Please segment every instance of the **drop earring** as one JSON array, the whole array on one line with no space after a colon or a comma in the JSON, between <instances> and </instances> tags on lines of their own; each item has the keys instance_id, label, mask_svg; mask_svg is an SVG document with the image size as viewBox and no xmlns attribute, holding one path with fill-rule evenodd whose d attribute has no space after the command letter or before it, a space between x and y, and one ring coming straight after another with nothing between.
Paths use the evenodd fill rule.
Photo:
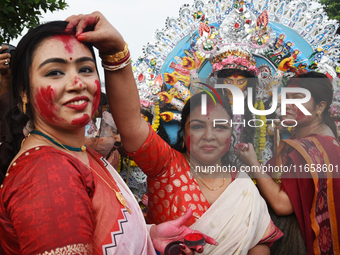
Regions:
<instances>
[{"instance_id":1,"label":"drop earring","mask_svg":"<svg viewBox=\"0 0 340 255\"><path fill-rule=\"evenodd\" d=\"M317 115L321 120L321 111L319 111L318 110Z\"/></svg>"},{"instance_id":2,"label":"drop earring","mask_svg":"<svg viewBox=\"0 0 340 255\"><path fill-rule=\"evenodd\" d=\"M26 94L23 98L23 113L26 114L26 107L27 101L27 97Z\"/></svg>"}]
</instances>

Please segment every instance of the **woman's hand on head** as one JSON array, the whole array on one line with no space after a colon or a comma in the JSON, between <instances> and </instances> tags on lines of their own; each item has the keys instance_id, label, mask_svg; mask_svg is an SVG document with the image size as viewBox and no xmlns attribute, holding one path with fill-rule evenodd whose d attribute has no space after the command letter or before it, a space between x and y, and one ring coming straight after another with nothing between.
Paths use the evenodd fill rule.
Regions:
<instances>
[{"instance_id":1,"label":"woman's hand on head","mask_svg":"<svg viewBox=\"0 0 340 255\"><path fill-rule=\"evenodd\" d=\"M97 11L90 14L84 15L83 14L70 16L65 20L69 22L65 30L70 33L74 33L77 39L82 42L86 42L90 43L100 51L106 54L114 54L123 50L125 46L125 41L121 35L110 23L100 12Z\"/></svg>"},{"instance_id":2,"label":"woman's hand on head","mask_svg":"<svg viewBox=\"0 0 340 255\"><path fill-rule=\"evenodd\" d=\"M171 242L179 240L182 241L186 235L191 234L193 230L183 225L192 217L192 211L190 207L187 212L182 216L175 220L165 222L158 225L152 226L150 230L150 234L154 247L163 254L167 245ZM217 245L217 242L212 238L206 235L202 234L207 244ZM186 246L181 250L187 254L194 254L194 252ZM201 249L195 252L203 253L203 250ZM195 231L195 233L200 233L199 231Z\"/></svg>"},{"instance_id":3,"label":"woman's hand on head","mask_svg":"<svg viewBox=\"0 0 340 255\"><path fill-rule=\"evenodd\" d=\"M258 161L256 153L252 144L248 142L248 146L243 149L239 149L235 147L235 154L244 164L249 166L260 165L260 164Z\"/></svg>"}]
</instances>

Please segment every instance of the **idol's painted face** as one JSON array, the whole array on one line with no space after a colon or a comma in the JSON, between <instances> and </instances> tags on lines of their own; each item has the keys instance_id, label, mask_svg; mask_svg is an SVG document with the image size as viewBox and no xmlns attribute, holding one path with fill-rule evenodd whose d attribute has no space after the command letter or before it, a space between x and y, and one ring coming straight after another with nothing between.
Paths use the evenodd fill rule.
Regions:
<instances>
[{"instance_id":1,"label":"idol's painted face","mask_svg":"<svg viewBox=\"0 0 340 255\"><path fill-rule=\"evenodd\" d=\"M42 41L33 55L33 59L30 70L30 82L31 96L30 101L33 108L33 112L36 124L43 124L56 127L69 129L76 127L83 127L89 122L99 105L101 92L99 78L96 69L94 60L90 51L85 45L81 43L72 35L56 35Z\"/></svg>"},{"instance_id":2,"label":"idol's painted face","mask_svg":"<svg viewBox=\"0 0 340 255\"><path fill-rule=\"evenodd\" d=\"M234 75L236 76L232 76L225 78L224 77L223 83L229 85L234 85L236 86L243 91L244 91L247 86L248 82L247 78L243 77L245 76L238 75Z\"/></svg>"},{"instance_id":3,"label":"idol's painted face","mask_svg":"<svg viewBox=\"0 0 340 255\"><path fill-rule=\"evenodd\" d=\"M221 163L222 156L229 150L232 131L232 127L230 125L230 117L225 109L220 104L214 105L214 103L209 103L207 110L207 115L202 115L200 106L196 107L191 113L185 124L184 137L186 145L191 157L193 158L203 165L214 165ZM216 124L214 128L214 119L228 119L228 124Z\"/></svg>"}]
</instances>

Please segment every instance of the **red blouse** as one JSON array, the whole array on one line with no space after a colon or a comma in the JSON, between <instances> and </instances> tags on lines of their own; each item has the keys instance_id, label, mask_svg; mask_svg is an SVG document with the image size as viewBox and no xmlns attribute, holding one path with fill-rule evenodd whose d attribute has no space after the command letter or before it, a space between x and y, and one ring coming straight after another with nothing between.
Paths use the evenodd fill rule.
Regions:
<instances>
[{"instance_id":1,"label":"red blouse","mask_svg":"<svg viewBox=\"0 0 340 255\"><path fill-rule=\"evenodd\" d=\"M90 250L92 243L93 223L91 198L94 192L95 186L93 175L81 162L66 154L47 146L34 148L21 155L9 169L0 192L0 229L1 243L7 254L38 254L68 245L73 245L81 251Z\"/></svg>"},{"instance_id":2,"label":"red blouse","mask_svg":"<svg viewBox=\"0 0 340 255\"><path fill-rule=\"evenodd\" d=\"M192 208L193 214L191 218L186 224L188 226L192 225L199 218L204 214L210 206L200 189L198 184L195 179L190 176L190 168L183 154L173 149L160 137L150 128L150 132L147 139L141 147L136 151L128 154L148 176L147 180L148 184L148 197L149 195L148 207L147 222L156 224L175 219L184 214L190 206Z\"/></svg>"}]
</instances>

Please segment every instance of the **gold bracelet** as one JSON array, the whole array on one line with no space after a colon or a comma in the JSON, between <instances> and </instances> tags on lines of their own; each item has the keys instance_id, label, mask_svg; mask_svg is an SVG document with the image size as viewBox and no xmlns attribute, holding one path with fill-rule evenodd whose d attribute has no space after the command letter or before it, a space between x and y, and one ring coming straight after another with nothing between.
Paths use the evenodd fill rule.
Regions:
<instances>
[{"instance_id":1,"label":"gold bracelet","mask_svg":"<svg viewBox=\"0 0 340 255\"><path fill-rule=\"evenodd\" d=\"M124 50L112 55L107 54L100 52L99 51L99 55L102 60L103 61L113 63L119 62L121 60L126 57L129 51L128 46L128 45L125 41L125 45Z\"/></svg>"}]
</instances>

